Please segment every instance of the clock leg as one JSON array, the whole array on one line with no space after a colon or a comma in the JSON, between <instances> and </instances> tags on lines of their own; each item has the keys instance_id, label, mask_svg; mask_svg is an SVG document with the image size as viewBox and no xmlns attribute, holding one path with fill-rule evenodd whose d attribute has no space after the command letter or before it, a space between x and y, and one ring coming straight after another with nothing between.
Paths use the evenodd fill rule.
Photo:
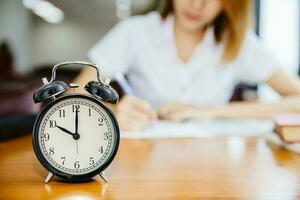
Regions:
<instances>
[{"instance_id":1,"label":"clock leg","mask_svg":"<svg viewBox=\"0 0 300 200\"><path fill-rule=\"evenodd\" d=\"M52 179L54 175L50 172L49 172L45 180L45 183L47 183Z\"/></svg>"},{"instance_id":2,"label":"clock leg","mask_svg":"<svg viewBox=\"0 0 300 200\"><path fill-rule=\"evenodd\" d=\"M108 182L106 176L105 178L104 172L100 172L102 173L99 173L100 178L104 180L105 184L106 183Z\"/></svg>"}]
</instances>

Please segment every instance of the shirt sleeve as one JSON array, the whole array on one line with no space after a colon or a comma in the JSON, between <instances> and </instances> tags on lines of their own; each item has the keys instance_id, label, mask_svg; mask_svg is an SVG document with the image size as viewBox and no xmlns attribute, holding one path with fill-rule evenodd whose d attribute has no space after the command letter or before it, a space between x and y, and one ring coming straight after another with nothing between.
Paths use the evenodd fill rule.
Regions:
<instances>
[{"instance_id":1,"label":"shirt sleeve","mask_svg":"<svg viewBox=\"0 0 300 200\"><path fill-rule=\"evenodd\" d=\"M133 45L134 44L131 40L131 29L132 27L129 21L125 20L120 22L111 30L98 42L88 51L88 56L90 60L94 63L98 65L101 71L102 72L109 77L113 78L120 73L125 74L129 69L131 65L135 51Z\"/></svg>"},{"instance_id":2,"label":"shirt sleeve","mask_svg":"<svg viewBox=\"0 0 300 200\"><path fill-rule=\"evenodd\" d=\"M236 61L237 73L237 81L239 82L251 84L256 84L266 82L272 75L280 66L280 62L275 58L271 54L264 46L260 40L255 34L254 32L249 32L246 37L246 39L239 55Z\"/></svg>"}]
</instances>

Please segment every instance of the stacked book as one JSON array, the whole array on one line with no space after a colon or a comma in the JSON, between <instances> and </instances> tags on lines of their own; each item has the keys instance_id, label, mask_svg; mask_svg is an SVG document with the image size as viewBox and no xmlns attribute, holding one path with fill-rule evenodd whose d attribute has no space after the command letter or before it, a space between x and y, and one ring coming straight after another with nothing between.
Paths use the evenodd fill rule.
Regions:
<instances>
[{"instance_id":1,"label":"stacked book","mask_svg":"<svg viewBox=\"0 0 300 200\"><path fill-rule=\"evenodd\" d=\"M300 114L277 114L272 117L275 124L275 128L274 130L275 134L273 134L267 139L272 143L281 146L286 149L293 152L298 153L300 153Z\"/></svg>"}]
</instances>

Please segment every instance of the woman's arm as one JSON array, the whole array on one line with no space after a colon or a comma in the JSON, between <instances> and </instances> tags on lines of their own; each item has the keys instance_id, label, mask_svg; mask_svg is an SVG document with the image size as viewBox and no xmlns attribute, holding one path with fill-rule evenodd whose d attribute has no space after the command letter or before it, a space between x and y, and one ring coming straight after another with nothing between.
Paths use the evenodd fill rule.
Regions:
<instances>
[{"instance_id":1,"label":"woman's arm","mask_svg":"<svg viewBox=\"0 0 300 200\"><path fill-rule=\"evenodd\" d=\"M300 82L299 77L286 73L284 70L280 69L273 73L273 75L267 80L267 84L270 86L282 96L285 97L296 96L300 95Z\"/></svg>"},{"instance_id":2,"label":"woman's arm","mask_svg":"<svg viewBox=\"0 0 300 200\"><path fill-rule=\"evenodd\" d=\"M74 81L74 82L79 84L79 89L78 87L77 92L82 93L87 93L84 88L88 81L91 80L97 80L96 73L95 69L91 68L86 68L88 67L84 68L83 69L80 73L76 78ZM101 79L102 81L102 76Z\"/></svg>"},{"instance_id":3,"label":"woman's arm","mask_svg":"<svg viewBox=\"0 0 300 200\"><path fill-rule=\"evenodd\" d=\"M266 83L273 88L277 92L282 96L282 100L280 102L272 103L249 103L245 102L237 103L232 103L226 106L216 109L216 113L217 117L223 117L246 118L268 118L271 114L281 112L300 112L300 82L298 78L287 73L281 69L275 72Z\"/></svg>"},{"instance_id":4,"label":"woman's arm","mask_svg":"<svg viewBox=\"0 0 300 200\"><path fill-rule=\"evenodd\" d=\"M300 81L298 78L287 73L283 70L277 70L269 79L267 83L284 98L279 102L273 103L245 102L233 103L224 106L209 108L201 108L193 106L180 103L175 103L164 106L158 109L159 116L162 118L169 119L179 120L191 118L267 118L274 113L285 112L300 112Z\"/></svg>"}]
</instances>

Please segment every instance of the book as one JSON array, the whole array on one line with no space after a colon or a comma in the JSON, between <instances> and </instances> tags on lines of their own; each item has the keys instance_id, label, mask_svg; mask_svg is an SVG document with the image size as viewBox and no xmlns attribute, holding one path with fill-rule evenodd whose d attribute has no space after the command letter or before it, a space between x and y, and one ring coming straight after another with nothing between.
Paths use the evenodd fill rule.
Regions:
<instances>
[{"instance_id":1,"label":"book","mask_svg":"<svg viewBox=\"0 0 300 200\"><path fill-rule=\"evenodd\" d=\"M273 115L272 117L275 123L275 130L274 130L282 140L284 142L288 144L299 143L300 143L300 114L276 114L278 115Z\"/></svg>"},{"instance_id":2,"label":"book","mask_svg":"<svg viewBox=\"0 0 300 200\"><path fill-rule=\"evenodd\" d=\"M295 153L300 154L300 143L294 143L290 144L286 143L283 141L282 140L278 135L279 134L272 133L274 134L269 134L266 139L269 144L277 146L281 148L283 148L291 152Z\"/></svg>"}]
</instances>

